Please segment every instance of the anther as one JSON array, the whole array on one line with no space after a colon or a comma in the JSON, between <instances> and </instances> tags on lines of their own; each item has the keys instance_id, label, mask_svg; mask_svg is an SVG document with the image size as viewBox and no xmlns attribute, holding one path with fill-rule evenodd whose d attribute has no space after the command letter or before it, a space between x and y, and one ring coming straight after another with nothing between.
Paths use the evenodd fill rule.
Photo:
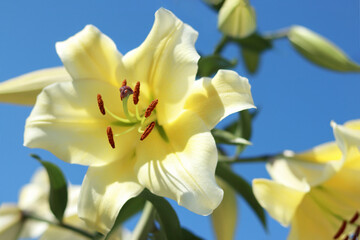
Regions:
<instances>
[{"instance_id":1,"label":"anther","mask_svg":"<svg viewBox=\"0 0 360 240\"><path fill-rule=\"evenodd\" d=\"M349 222L352 224L355 223L359 216L359 214L357 211L354 216L353 216Z\"/></svg>"},{"instance_id":2,"label":"anther","mask_svg":"<svg viewBox=\"0 0 360 240\"><path fill-rule=\"evenodd\" d=\"M138 101L139 101L140 89L140 82L138 81L135 86L134 90L133 99L134 104L137 105Z\"/></svg>"},{"instance_id":3,"label":"anther","mask_svg":"<svg viewBox=\"0 0 360 240\"><path fill-rule=\"evenodd\" d=\"M125 78L122 83L122 86L120 87L123 87L127 85L127 80Z\"/></svg>"},{"instance_id":4,"label":"anther","mask_svg":"<svg viewBox=\"0 0 360 240\"><path fill-rule=\"evenodd\" d=\"M356 229L354 235L353 233L353 238L351 239L356 240L360 233L360 227L359 225Z\"/></svg>"},{"instance_id":5,"label":"anther","mask_svg":"<svg viewBox=\"0 0 360 240\"><path fill-rule=\"evenodd\" d=\"M129 86L125 85L126 86L122 86L120 89L120 96L121 100L122 100L126 97L132 94L133 94L133 90Z\"/></svg>"},{"instance_id":6,"label":"anther","mask_svg":"<svg viewBox=\"0 0 360 240\"><path fill-rule=\"evenodd\" d=\"M108 140L112 148L115 148L115 144L113 136L112 128L109 126L107 128L107 132Z\"/></svg>"},{"instance_id":7,"label":"anther","mask_svg":"<svg viewBox=\"0 0 360 240\"><path fill-rule=\"evenodd\" d=\"M348 234L347 236L344 236L346 237L342 240L348 240L349 238Z\"/></svg>"},{"instance_id":8,"label":"anther","mask_svg":"<svg viewBox=\"0 0 360 240\"><path fill-rule=\"evenodd\" d=\"M158 99L154 100L153 100L146 110L144 117L145 115L145 119L146 118L150 116L152 112L155 108L158 103Z\"/></svg>"},{"instance_id":9,"label":"anther","mask_svg":"<svg viewBox=\"0 0 360 240\"><path fill-rule=\"evenodd\" d=\"M147 127L142 135L140 139L141 141L143 140L150 134L154 127L155 126L155 122L151 122Z\"/></svg>"},{"instance_id":10,"label":"anther","mask_svg":"<svg viewBox=\"0 0 360 240\"><path fill-rule=\"evenodd\" d=\"M104 103L100 94L97 94L97 100L99 109L103 116L104 114L105 116L105 112Z\"/></svg>"},{"instance_id":11,"label":"anther","mask_svg":"<svg viewBox=\"0 0 360 240\"><path fill-rule=\"evenodd\" d=\"M342 224L339 229L337 233L334 235L333 239L337 239L341 236L345 229L347 224L348 223L344 220L342 223Z\"/></svg>"}]
</instances>

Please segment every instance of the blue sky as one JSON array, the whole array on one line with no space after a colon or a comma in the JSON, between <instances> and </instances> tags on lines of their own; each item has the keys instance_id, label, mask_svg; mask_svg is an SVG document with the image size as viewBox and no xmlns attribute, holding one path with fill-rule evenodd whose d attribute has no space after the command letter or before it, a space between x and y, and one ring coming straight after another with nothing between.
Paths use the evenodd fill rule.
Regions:
<instances>
[{"instance_id":1,"label":"blue sky","mask_svg":"<svg viewBox=\"0 0 360 240\"><path fill-rule=\"evenodd\" d=\"M222 35L216 29L217 15L199 0L134 0L130 1L108 0L101 1L89 0L37 1L21 0L15 1L5 0L0 2L0 82L5 80L38 69L62 65L55 51L55 42L64 40L79 31L87 24L93 24L114 40L119 50L124 53L138 46L146 37L152 25L155 11L160 7L164 7L174 12L181 20L190 25L200 33L196 47L201 54L210 54ZM246 156L276 153L286 149L298 151L305 150L321 143L334 140L330 124L331 119L339 123L360 117L360 74L343 74L321 69L307 62L293 50L287 40L274 41L274 48L264 54L258 74L249 75L241 64L236 70L241 75L249 78L252 88L253 98L260 111L254 123L253 145L245 151ZM358 0L316 0L289 1L285 0L262 1L254 0L250 1L257 11L259 32L269 32L288 27L295 24L305 26L330 39L340 47L354 60L360 63L360 8ZM29 157L29 153L36 153L60 166L73 184L80 184L86 171L84 167L64 163L45 151L28 149L22 146L24 123L32 108L28 107L0 104L0 150L1 154L0 181L0 202L15 202L21 187L26 184L39 164ZM269 233L265 233L247 205L239 199L240 209L237 238L266 239L285 239L288 231L269 217ZM176 207L182 224L206 239L213 239L209 218L198 216L180 207ZM236 171L250 181L252 178L268 177L263 164L239 164L234 167ZM236 48L230 46L224 51L227 57L232 58L240 56Z\"/></svg>"}]
</instances>

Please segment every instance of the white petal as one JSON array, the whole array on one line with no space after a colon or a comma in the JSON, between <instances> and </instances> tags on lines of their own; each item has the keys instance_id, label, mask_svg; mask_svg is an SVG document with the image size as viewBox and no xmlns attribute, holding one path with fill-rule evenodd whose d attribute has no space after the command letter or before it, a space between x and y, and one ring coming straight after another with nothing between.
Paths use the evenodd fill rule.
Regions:
<instances>
[{"instance_id":1,"label":"white petal","mask_svg":"<svg viewBox=\"0 0 360 240\"><path fill-rule=\"evenodd\" d=\"M262 207L266 209L271 216L278 221L284 226L288 226L291 222L294 216L306 193L310 190L309 188L303 191L287 187L281 184L270 180L264 179L254 179L253 182L253 188L254 194L256 198L259 202Z\"/></svg>"},{"instance_id":2,"label":"white petal","mask_svg":"<svg viewBox=\"0 0 360 240\"><path fill-rule=\"evenodd\" d=\"M208 215L218 206L221 201L223 196L223 192L217 185L215 181L215 170L217 162L217 152L214 140L203 121L191 111L185 111L173 122L163 127L170 141L166 142L161 136L155 129L138 147L136 152L138 175L139 182L155 194L176 200L179 204L196 213L202 215Z\"/></svg>"},{"instance_id":3,"label":"white petal","mask_svg":"<svg viewBox=\"0 0 360 240\"><path fill-rule=\"evenodd\" d=\"M21 211L17 206L9 204L2 204L0 207L0 239L9 240L14 240L18 239L22 226L21 215Z\"/></svg>"},{"instance_id":4,"label":"white petal","mask_svg":"<svg viewBox=\"0 0 360 240\"><path fill-rule=\"evenodd\" d=\"M79 204L79 216L90 226L103 233L107 233L112 227L121 208L126 202L128 200L138 195L143 189L137 182L133 167L136 159L131 158L126 158L108 165L99 167L91 167L89 168L82 185L81 194Z\"/></svg>"},{"instance_id":5,"label":"white petal","mask_svg":"<svg viewBox=\"0 0 360 240\"><path fill-rule=\"evenodd\" d=\"M43 69L25 74L15 78L10 79L1 83L0 84L0 101L3 102L18 104L31 105L35 104L36 98L43 88L53 83L71 81L71 78L67 71L62 67L55 67L53 68Z\"/></svg>"},{"instance_id":6,"label":"white petal","mask_svg":"<svg viewBox=\"0 0 360 240\"><path fill-rule=\"evenodd\" d=\"M64 65L67 70L73 78L74 80L81 79L94 79L107 82L116 86L119 86L120 82L123 80L121 75L122 71L121 62L122 55L117 50L116 46L110 38L103 34L95 27L91 25L87 25L83 30L66 40L65 41L56 43L56 50Z\"/></svg>"},{"instance_id":7,"label":"white petal","mask_svg":"<svg viewBox=\"0 0 360 240\"><path fill-rule=\"evenodd\" d=\"M279 156L272 159L266 166L267 170L272 178L276 181L285 185L289 187L301 190L302 189L307 188L308 185L313 186L319 185L326 181L334 175L342 165L342 162L339 160L335 160L324 163L305 161L300 158L297 158L297 154L292 157Z\"/></svg>"},{"instance_id":8,"label":"white petal","mask_svg":"<svg viewBox=\"0 0 360 240\"><path fill-rule=\"evenodd\" d=\"M250 89L250 85L247 79L239 76L236 72L228 70L219 70L213 79L207 78L203 78L195 82L190 94L185 103L185 108L194 111L201 117L210 130L221 120L232 113L255 107L253 101Z\"/></svg>"},{"instance_id":9,"label":"white petal","mask_svg":"<svg viewBox=\"0 0 360 240\"><path fill-rule=\"evenodd\" d=\"M182 108L187 94L195 79L197 68L197 63L199 56L194 47L195 42L197 38L197 32L190 27L179 20L174 14L167 10L161 8L156 12L154 25L148 36L141 46L137 48L125 55L123 60L126 70L126 79L134 83L139 80L142 85L141 92L143 99L149 103L156 98L160 101L157 107L157 116L160 124L164 124L173 120L178 116Z\"/></svg>"},{"instance_id":10,"label":"white petal","mask_svg":"<svg viewBox=\"0 0 360 240\"><path fill-rule=\"evenodd\" d=\"M139 133L136 131L132 131L120 137L115 137L115 149L112 149L108 141L106 130L109 125L115 121L108 113L104 117L98 109L97 98L98 93L103 96L104 104L115 113L121 116L122 106L119 97L118 89L107 83L94 80L78 80L71 82L56 84L47 87L39 96L36 104L26 123L24 138L24 145L31 148L40 148L48 150L61 159L68 162L86 165L102 165L120 159L133 150L138 141ZM113 130L114 134L121 133L130 127L113 126Z\"/></svg>"}]
</instances>

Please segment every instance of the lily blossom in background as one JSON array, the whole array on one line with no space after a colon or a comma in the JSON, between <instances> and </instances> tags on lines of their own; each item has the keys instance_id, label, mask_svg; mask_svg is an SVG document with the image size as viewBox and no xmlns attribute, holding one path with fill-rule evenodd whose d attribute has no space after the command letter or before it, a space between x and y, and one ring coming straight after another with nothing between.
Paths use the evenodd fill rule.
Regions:
<instances>
[{"instance_id":1,"label":"lily blossom in background","mask_svg":"<svg viewBox=\"0 0 360 240\"><path fill-rule=\"evenodd\" d=\"M270 215L284 226L292 225L288 239L306 240L315 238L320 239L341 239L351 232L360 231L359 223L360 201L360 154L359 150L360 144L360 120L347 122L344 126L332 122L336 142L325 143L306 152L297 154L290 152L285 153L283 157L277 157L267 164L267 169L273 180L261 179L254 179L253 184L254 193L260 204L268 211Z\"/></svg>"},{"instance_id":2,"label":"lily blossom in background","mask_svg":"<svg viewBox=\"0 0 360 240\"><path fill-rule=\"evenodd\" d=\"M67 81L71 81L71 77L67 72L64 67L53 67L55 68L50 68L36 71L29 73L23 75L0 83L0 102L25 105L34 105L36 100L37 95L41 92L43 88L53 83Z\"/></svg>"},{"instance_id":3,"label":"lily blossom in background","mask_svg":"<svg viewBox=\"0 0 360 240\"><path fill-rule=\"evenodd\" d=\"M254 107L248 80L239 76L235 71L221 70L212 78L205 78L195 81L199 56L194 47L198 32L182 22L168 10L160 9L155 13L155 22L146 40L137 48L123 56L117 49L113 41L92 25L86 26L83 30L67 40L56 44L56 50L72 80L51 85L45 88L39 96L33 110L26 123L24 145L33 148L42 148L48 150L64 161L90 166L83 182L79 204L80 217L103 233L108 232L125 202L141 193L146 188L155 194L176 200L179 204L198 214L209 215L220 203L224 193L215 182L215 170L217 162L217 149L210 131L221 120L232 113Z\"/></svg>"}]
</instances>

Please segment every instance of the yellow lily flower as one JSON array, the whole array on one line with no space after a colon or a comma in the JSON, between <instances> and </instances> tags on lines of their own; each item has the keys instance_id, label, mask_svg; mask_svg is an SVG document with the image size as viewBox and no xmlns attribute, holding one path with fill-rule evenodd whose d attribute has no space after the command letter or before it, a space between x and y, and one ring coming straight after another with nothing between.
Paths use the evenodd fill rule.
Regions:
<instances>
[{"instance_id":1,"label":"yellow lily flower","mask_svg":"<svg viewBox=\"0 0 360 240\"><path fill-rule=\"evenodd\" d=\"M3 102L15 104L31 105L35 104L36 99L37 95L41 92L43 88L53 83L67 81L71 81L71 77L63 67L56 67L35 71L0 83L0 102Z\"/></svg>"},{"instance_id":2,"label":"yellow lily flower","mask_svg":"<svg viewBox=\"0 0 360 240\"><path fill-rule=\"evenodd\" d=\"M45 88L39 96L33 110L26 123L24 142L26 147L47 149L64 161L90 166L82 186L79 208L80 217L103 233L107 232L112 226L121 208L127 200L138 195L145 187L155 194L176 200L179 204L198 214L209 215L222 201L223 192L215 183L215 170L217 162L217 149L210 131L220 120L232 113L254 107L248 80L231 71L221 69L213 79L205 78L195 81L199 56L194 47L197 36L197 32L177 18L169 10L161 9L155 13L155 23L147 38L141 45L124 56L120 54L112 41L93 26L86 26L83 30L67 40L56 44L57 52L74 81L54 84Z\"/></svg>"},{"instance_id":3,"label":"yellow lily flower","mask_svg":"<svg viewBox=\"0 0 360 240\"><path fill-rule=\"evenodd\" d=\"M50 221L57 222L52 214L48 203L50 186L47 173L43 168L35 173L30 183L24 186L21 190L18 204L2 204L0 207L0 239L13 240L20 238L36 238L40 237L40 240L51 240L55 239L60 240L64 239L81 240L89 239L75 232L55 225L51 225L47 223L29 218L24 217L24 213L38 217ZM68 189L68 204L64 215L63 222L72 226L74 226L89 232L90 233L95 233L95 231L86 226L86 224L78 217L77 210L77 205L80 193L80 186L70 185ZM130 234L127 230L120 227L116 233L111 236L111 240L129 239Z\"/></svg>"},{"instance_id":4,"label":"yellow lily flower","mask_svg":"<svg viewBox=\"0 0 360 240\"><path fill-rule=\"evenodd\" d=\"M360 208L360 154L359 150L360 144L360 120L355 120L347 123L343 126L332 123L336 142L332 142L323 144L303 153L295 154L291 152L286 152L284 157L277 157L267 165L267 169L273 180L261 179L254 179L253 184L254 193L260 204L268 211L270 215L284 226L292 225L288 239L304 240L311 239L341 239L356 228L360 230L358 217Z\"/></svg>"},{"instance_id":5,"label":"yellow lily flower","mask_svg":"<svg viewBox=\"0 0 360 240\"><path fill-rule=\"evenodd\" d=\"M220 9L218 19L218 29L226 35L236 38L243 38L248 36L254 32L256 28L256 14L254 8L250 4L249 0L225 0L224 4Z\"/></svg>"}]
</instances>

